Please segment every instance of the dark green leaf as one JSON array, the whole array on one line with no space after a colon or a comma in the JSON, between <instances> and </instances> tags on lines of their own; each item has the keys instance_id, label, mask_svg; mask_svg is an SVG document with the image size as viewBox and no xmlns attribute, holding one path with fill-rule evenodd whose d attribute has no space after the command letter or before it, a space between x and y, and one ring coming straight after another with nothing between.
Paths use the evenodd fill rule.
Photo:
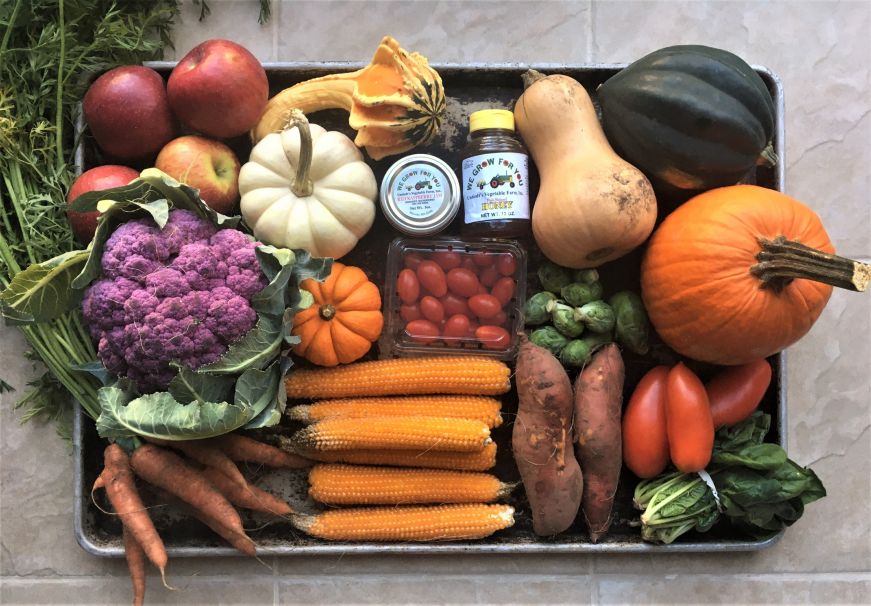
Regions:
<instances>
[{"instance_id":1,"label":"dark green leaf","mask_svg":"<svg viewBox=\"0 0 871 606\"><path fill-rule=\"evenodd\" d=\"M88 251L71 251L39 264L32 265L15 276L7 288L0 293L0 313L10 324L40 322L44 322L58 318L75 307L81 299L81 292L74 290L72 284L75 277L82 269L88 258Z\"/></svg>"},{"instance_id":2,"label":"dark green leaf","mask_svg":"<svg viewBox=\"0 0 871 606\"><path fill-rule=\"evenodd\" d=\"M733 452L714 452L711 462L718 466L726 466L743 465L749 468L759 470L777 470L787 462L787 454L779 445L768 443L746 446Z\"/></svg>"}]
</instances>

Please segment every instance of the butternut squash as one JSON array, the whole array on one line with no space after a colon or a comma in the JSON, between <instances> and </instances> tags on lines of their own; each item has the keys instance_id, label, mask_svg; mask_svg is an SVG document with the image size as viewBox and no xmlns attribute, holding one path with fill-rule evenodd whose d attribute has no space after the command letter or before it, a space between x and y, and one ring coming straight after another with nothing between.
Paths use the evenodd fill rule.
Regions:
<instances>
[{"instance_id":1,"label":"butternut squash","mask_svg":"<svg viewBox=\"0 0 871 606\"><path fill-rule=\"evenodd\" d=\"M656 201L651 184L641 172L618 156L611 147L600 125L590 96L579 82L565 75L546 76L530 69L523 77L525 88L514 109L516 127L529 149L540 175L540 188L532 212L532 228L537 245L549 259L560 265L577 269L594 267L623 256L644 242L653 230L657 212Z\"/></svg>"}]
</instances>

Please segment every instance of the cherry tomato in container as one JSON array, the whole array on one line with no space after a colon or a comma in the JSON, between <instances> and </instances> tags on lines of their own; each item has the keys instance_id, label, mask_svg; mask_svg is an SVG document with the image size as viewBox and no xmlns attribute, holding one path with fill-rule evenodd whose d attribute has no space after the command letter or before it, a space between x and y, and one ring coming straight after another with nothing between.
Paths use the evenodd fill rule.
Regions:
<instances>
[{"instance_id":1,"label":"cherry tomato in container","mask_svg":"<svg viewBox=\"0 0 871 606\"><path fill-rule=\"evenodd\" d=\"M449 317L442 331L442 337L445 344L452 347L459 346L465 340L469 338L470 321L468 317L462 314L455 314Z\"/></svg>"},{"instance_id":2,"label":"cherry tomato in container","mask_svg":"<svg viewBox=\"0 0 871 606\"><path fill-rule=\"evenodd\" d=\"M473 253L472 253L471 257L475 265L479 267L484 267L494 265L496 260L496 255L489 253L486 251L478 251Z\"/></svg>"},{"instance_id":3,"label":"cherry tomato in container","mask_svg":"<svg viewBox=\"0 0 871 606\"><path fill-rule=\"evenodd\" d=\"M681 362L669 371L666 386L666 421L670 458L677 469L685 473L696 472L704 469L710 461L714 440L714 426L707 394L704 386L697 376Z\"/></svg>"},{"instance_id":4,"label":"cherry tomato in container","mask_svg":"<svg viewBox=\"0 0 871 606\"><path fill-rule=\"evenodd\" d=\"M669 461L669 448L666 423L665 394L669 369L665 366L658 366L647 372L638 384L630 398L622 418L623 461L628 469L640 478L646 479L654 477L664 471Z\"/></svg>"},{"instance_id":5,"label":"cherry tomato in container","mask_svg":"<svg viewBox=\"0 0 871 606\"><path fill-rule=\"evenodd\" d=\"M496 262L496 268L502 276L513 276L517 269L517 261L513 254L509 253L500 253Z\"/></svg>"},{"instance_id":6,"label":"cherry tomato in container","mask_svg":"<svg viewBox=\"0 0 871 606\"><path fill-rule=\"evenodd\" d=\"M409 322L405 327L405 332L411 339L420 343L431 343L437 341L440 336L440 331L438 325L427 320L422 319Z\"/></svg>"},{"instance_id":7,"label":"cherry tomato in container","mask_svg":"<svg viewBox=\"0 0 871 606\"><path fill-rule=\"evenodd\" d=\"M487 288L491 288L501 276L495 266L490 266L483 268L478 277L480 282Z\"/></svg>"},{"instance_id":8,"label":"cherry tomato in container","mask_svg":"<svg viewBox=\"0 0 871 606\"><path fill-rule=\"evenodd\" d=\"M416 270L418 265L423 261L423 257L417 253L410 252L404 255L404 263L405 267L412 270Z\"/></svg>"},{"instance_id":9,"label":"cherry tomato in container","mask_svg":"<svg viewBox=\"0 0 871 606\"><path fill-rule=\"evenodd\" d=\"M396 288L401 301L406 304L410 304L415 303L420 295L420 283L416 274L410 269L404 269L398 273Z\"/></svg>"},{"instance_id":10,"label":"cherry tomato in container","mask_svg":"<svg viewBox=\"0 0 871 606\"><path fill-rule=\"evenodd\" d=\"M509 304L514 295L516 285L513 279L509 277L503 277L495 282L490 291L490 294L500 301L503 307Z\"/></svg>"},{"instance_id":11,"label":"cherry tomato in container","mask_svg":"<svg viewBox=\"0 0 871 606\"><path fill-rule=\"evenodd\" d=\"M470 271L476 274L479 270L479 268L473 261L472 257L468 256L464 256L462 260L461 267Z\"/></svg>"},{"instance_id":12,"label":"cherry tomato in container","mask_svg":"<svg viewBox=\"0 0 871 606\"><path fill-rule=\"evenodd\" d=\"M734 425L750 416L759 405L771 382L772 372L770 365L764 358L747 364L727 368L716 375L706 384L705 388L709 399L711 414L715 428Z\"/></svg>"},{"instance_id":13,"label":"cherry tomato in container","mask_svg":"<svg viewBox=\"0 0 871 606\"><path fill-rule=\"evenodd\" d=\"M445 311L441 302L433 296L425 296L420 301L419 305L421 314L428 320L434 323L439 323L445 319Z\"/></svg>"},{"instance_id":14,"label":"cherry tomato in container","mask_svg":"<svg viewBox=\"0 0 871 606\"><path fill-rule=\"evenodd\" d=\"M456 314L462 314L470 317L472 313L468 306L466 297L461 297L450 292L444 296L440 298L440 300L445 310L445 314L449 317Z\"/></svg>"},{"instance_id":15,"label":"cherry tomato in container","mask_svg":"<svg viewBox=\"0 0 871 606\"><path fill-rule=\"evenodd\" d=\"M502 306L498 299L489 294L477 294L469 298L469 306L473 313L479 318L484 319L493 318L499 314L502 310Z\"/></svg>"},{"instance_id":16,"label":"cherry tomato in container","mask_svg":"<svg viewBox=\"0 0 871 606\"><path fill-rule=\"evenodd\" d=\"M445 272L438 264L430 260L425 260L420 263L417 268L416 273L421 285L429 291L429 293L436 297L444 296L447 292L447 284Z\"/></svg>"},{"instance_id":17,"label":"cherry tomato in container","mask_svg":"<svg viewBox=\"0 0 871 606\"><path fill-rule=\"evenodd\" d=\"M488 319L488 323L495 325L500 326L506 327L506 325L508 318L508 314L503 310L498 313L497 315L490 319Z\"/></svg>"},{"instance_id":18,"label":"cherry tomato in container","mask_svg":"<svg viewBox=\"0 0 871 606\"><path fill-rule=\"evenodd\" d=\"M418 320L423 317L419 305L416 303L408 305L401 305L399 309L399 316L406 322L410 322L414 320Z\"/></svg>"},{"instance_id":19,"label":"cherry tomato in container","mask_svg":"<svg viewBox=\"0 0 871 606\"><path fill-rule=\"evenodd\" d=\"M473 319L470 319L469 324L469 328L468 337L471 339L476 339L475 333L480 326L478 322Z\"/></svg>"},{"instance_id":20,"label":"cherry tomato in container","mask_svg":"<svg viewBox=\"0 0 871 606\"><path fill-rule=\"evenodd\" d=\"M475 331L475 338L482 344L484 348L492 350L502 350L507 349L510 345L511 339L509 333L502 327L491 325L481 325Z\"/></svg>"},{"instance_id":21,"label":"cherry tomato in container","mask_svg":"<svg viewBox=\"0 0 871 606\"><path fill-rule=\"evenodd\" d=\"M452 251L437 251L432 254L430 258L434 261L446 272L460 266L462 262L462 258L460 254Z\"/></svg>"},{"instance_id":22,"label":"cherry tomato in container","mask_svg":"<svg viewBox=\"0 0 871 606\"><path fill-rule=\"evenodd\" d=\"M447 285L451 292L460 297L470 297L478 293L480 285L477 275L473 272L467 269L461 268L454 268L447 272Z\"/></svg>"}]
</instances>

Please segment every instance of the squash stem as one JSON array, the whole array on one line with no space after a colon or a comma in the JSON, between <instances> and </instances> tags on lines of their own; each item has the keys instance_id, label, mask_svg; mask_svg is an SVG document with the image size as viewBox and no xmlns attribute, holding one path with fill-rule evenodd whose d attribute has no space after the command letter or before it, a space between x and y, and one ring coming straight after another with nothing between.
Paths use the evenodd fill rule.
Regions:
<instances>
[{"instance_id":1,"label":"squash stem","mask_svg":"<svg viewBox=\"0 0 871 606\"><path fill-rule=\"evenodd\" d=\"M336 312L335 307L331 304L323 304L319 309L319 313L320 317L324 320L331 320L335 316Z\"/></svg>"},{"instance_id":2,"label":"squash stem","mask_svg":"<svg viewBox=\"0 0 871 606\"><path fill-rule=\"evenodd\" d=\"M310 196L313 191L313 183L309 175L311 167L313 148L309 123L304 114L301 110L295 108L290 111L290 119L287 125L286 129L298 128L300 135L300 147L296 173L290 188L294 195L300 198ZM293 164L286 148L285 151L289 161Z\"/></svg>"},{"instance_id":3,"label":"squash stem","mask_svg":"<svg viewBox=\"0 0 871 606\"><path fill-rule=\"evenodd\" d=\"M538 71L533 69L529 69L521 76L523 83L524 89L526 89L539 80L546 78L546 75Z\"/></svg>"},{"instance_id":4,"label":"squash stem","mask_svg":"<svg viewBox=\"0 0 871 606\"><path fill-rule=\"evenodd\" d=\"M756 256L758 263L750 268L750 272L762 281L762 288L769 288L776 292L781 292L794 278L807 279L858 292L864 292L871 281L871 265L820 251L794 241L788 240L783 236L779 236L772 240L758 238L759 243L762 249Z\"/></svg>"}]
</instances>

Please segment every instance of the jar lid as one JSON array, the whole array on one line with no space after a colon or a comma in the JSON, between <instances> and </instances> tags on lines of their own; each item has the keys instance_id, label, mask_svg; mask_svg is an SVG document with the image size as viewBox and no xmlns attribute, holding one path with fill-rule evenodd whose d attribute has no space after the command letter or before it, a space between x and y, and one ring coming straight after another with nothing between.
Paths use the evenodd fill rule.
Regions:
<instances>
[{"instance_id":1,"label":"jar lid","mask_svg":"<svg viewBox=\"0 0 871 606\"><path fill-rule=\"evenodd\" d=\"M400 159L389 168L382 181L380 191L381 208L388 221L398 230L409 235L420 236L436 234L449 225L456 215L460 206L460 192L459 183L453 170L442 160L434 156L426 154L413 154Z\"/></svg>"},{"instance_id":2,"label":"jar lid","mask_svg":"<svg viewBox=\"0 0 871 606\"><path fill-rule=\"evenodd\" d=\"M512 111L500 109L488 109L476 111L470 114L470 132L483 129L496 128L511 130L515 130L514 116Z\"/></svg>"}]
</instances>

